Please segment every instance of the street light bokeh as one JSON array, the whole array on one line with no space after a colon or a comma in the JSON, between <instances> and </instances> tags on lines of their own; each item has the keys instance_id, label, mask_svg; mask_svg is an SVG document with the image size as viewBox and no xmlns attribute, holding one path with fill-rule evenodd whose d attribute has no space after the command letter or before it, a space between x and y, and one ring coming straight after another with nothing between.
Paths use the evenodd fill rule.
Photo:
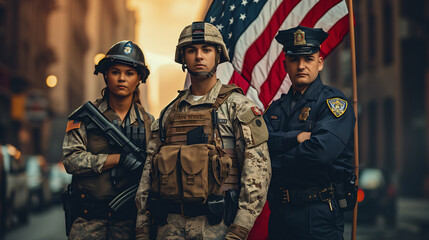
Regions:
<instances>
[{"instance_id":1,"label":"street light bokeh","mask_svg":"<svg viewBox=\"0 0 429 240\"><path fill-rule=\"evenodd\" d=\"M46 85L51 88L55 87L57 84L57 77L53 75L49 75L46 79Z\"/></svg>"},{"instance_id":2,"label":"street light bokeh","mask_svg":"<svg viewBox=\"0 0 429 240\"><path fill-rule=\"evenodd\" d=\"M94 58L94 64L97 65L99 61L105 57L105 54L101 53L99 53L95 55Z\"/></svg>"}]
</instances>

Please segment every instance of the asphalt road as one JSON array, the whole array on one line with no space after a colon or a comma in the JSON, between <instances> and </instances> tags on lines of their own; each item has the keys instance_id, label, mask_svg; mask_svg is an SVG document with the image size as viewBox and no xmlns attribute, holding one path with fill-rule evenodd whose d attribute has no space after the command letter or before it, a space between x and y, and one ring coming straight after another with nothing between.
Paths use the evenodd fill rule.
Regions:
<instances>
[{"instance_id":1,"label":"asphalt road","mask_svg":"<svg viewBox=\"0 0 429 240\"><path fill-rule=\"evenodd\" d=\"M6 233L5 240L66 240L67 238L65 234L65 226L64 213L61 205L54 205L49 208L37 213L31 213L28 224L14 227L13 229Z\"/></svg>"},{"instance_id":2,"label":"asphalt road","mask_svg":"<svg viewBox=\"0 0 429 240\"><path fill-rule=\"evenodd\" d=\"M398 204L398 219L397 226L393 228L387 226L382 218L377 219L376 223L367 224L363 223L359 223L357 227L357 235L356 239L361 240L425 240L429 239L429 200L407 199L399 199ZM66 240L65 231L64 214L61 205L55 205L45 210L37 213L31 213L28 224L16 227L7 233L4 240ZM347 223L345 227L345 232L344 234L345 240L351 240L351 224Z\"/></svg>"}]
</instances>

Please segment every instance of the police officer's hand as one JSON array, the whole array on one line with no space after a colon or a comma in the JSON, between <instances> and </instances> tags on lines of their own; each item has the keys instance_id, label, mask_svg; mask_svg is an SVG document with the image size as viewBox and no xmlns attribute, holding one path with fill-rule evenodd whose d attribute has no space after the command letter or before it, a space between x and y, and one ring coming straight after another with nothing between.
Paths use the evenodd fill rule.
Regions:
<instances>
[{"instance_id":1,"label":"police officer's hand","mask_svg":"<svg viewBox=\"0 0 429 240\"><path fill-rule=\"evenodd\" d=\"M244 240L247 238L249 231L249 230L241 226L235 224L231 224L231 225L229 228L229 230L225 237L225 240Z\"/></svg>"},{"instance_id":2,"label":"police officer's hand","mask_svg":"<svg viewBox=\"0 0 429 240\"><path fill-rule=\"evenodd\" d=\"M143 166L142 162L137 159L133 154L121 154L119 161L118 166L119 167L126 169L131 172L142 168Z\"/></svg>"},{"instance_id":3,"label":"police officer's hand","mask_svg":"<svg viewBox=\"0 0 429 240\"><path fill-rule=\"evenodd\" d=\"M297 135L297 139L298 143L301 143L305 141L305 140L309 140L311 136L311 132L302 132Z\"/></svg>"}]
</instances>

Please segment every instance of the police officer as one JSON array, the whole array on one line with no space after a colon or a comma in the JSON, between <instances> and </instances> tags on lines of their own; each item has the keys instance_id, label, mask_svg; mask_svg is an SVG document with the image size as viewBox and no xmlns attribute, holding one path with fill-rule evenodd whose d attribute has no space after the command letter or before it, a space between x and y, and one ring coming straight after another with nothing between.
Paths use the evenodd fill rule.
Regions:
<instances>
[{"instance_id":1,"label":"police officer","mask_svg":"<svg viewBox=\"0 0 429 240\"><path fill-rule=\"evenodd\" d=\"M179 96L161 112L160 117L152 126L152 135L148 145L148 159L145 165L136 198L138 213L136 231L136 239L149 239L149 226L152 234L157 233L157 239L246 239L248 234L265 203L271 172L267 143L268 133L260 111L253 102L244 96L242 90L234 85L223 85L216 77L216 69L219 63L230 61L221 35L217 28L208 23L194 22L181 32L176 50L175 61L190 73L191 86L188 90L180 91Z\"/></svg>"},{"instance_id":2,"label":"police officer","mask_svg":"<svg viewBox=\"0 0 429 240\"><path fill-rule=\"evenodd\" d=\"M355 121L353 109L349 105L343 93L335 88L324 85L320 78L319 73L323 68L323 60L319 52L321 43L327 38L328 34L321 29L309 28L300 26L277 33L276 40L282 45L285 56L284 67L292 82L292 86L287 94L283 95L268 108L264 116L269 132L269 148L273 171L273 176L270 188L269 197L271 212L269 223L269 239L343 239L344 220L335 191L336 183L340 182L353 172L353 167L348 163L353 153L353 132Z\"/></svg>"},{"instance_id":3,"label":"police officer","mask_svg":"<svg viewBox=\"0 0 429 240\"><path fill-rule=\"evenodd\" d=\"M109 146L109 139L100 130L87 128L86 123L72 120L68 122L63 144L64 165L68 173L73 174L72 183L72 212L76 215L69 234L69 239L134 239L135 235L134 231L136 212L136 207L133 198L115 212L108 205L116 196L138 182L144 164L134 156L121 153L121 148ZM102 98L96 100L94 104L103 114L106 118L120 129L125 136L138 147L145 149L146 141L149 137L151 123L155 119L145 111L140 102L138 85L145 82L149 74L149 70L145 64L144 56L139 46L131 41L121 41L112 46L105 56L95 67L95 74L102 73L106 86L102 91Z\"/></svg>"}]
</instances>

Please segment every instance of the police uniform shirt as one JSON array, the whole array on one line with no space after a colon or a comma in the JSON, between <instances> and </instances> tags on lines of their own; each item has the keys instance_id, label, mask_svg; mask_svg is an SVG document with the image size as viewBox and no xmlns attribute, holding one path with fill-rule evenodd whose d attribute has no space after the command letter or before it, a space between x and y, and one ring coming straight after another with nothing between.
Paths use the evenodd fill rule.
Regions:
<instances>
[{"instance_id":1,"label":"police uniform shirt","mask_svg":"<svg viewBox=\"0 0 429 240\"><path fill-rule=\"evenodd\" d=\"M347 164L353 153L353 132L355 121L354 110L349 106L343 93L337 89L323 84L318 76L291 109L293 90L292 88L278 100L272 103L264 115L269 133L269 139L268 143L273 170L272 183L282 187L291 188L325 187L334 180L333 168L338 169L351 167ZM311 132L311 138L300 144L297 141L297 135L303 131Z\"/></svg>"}]
</instances>

